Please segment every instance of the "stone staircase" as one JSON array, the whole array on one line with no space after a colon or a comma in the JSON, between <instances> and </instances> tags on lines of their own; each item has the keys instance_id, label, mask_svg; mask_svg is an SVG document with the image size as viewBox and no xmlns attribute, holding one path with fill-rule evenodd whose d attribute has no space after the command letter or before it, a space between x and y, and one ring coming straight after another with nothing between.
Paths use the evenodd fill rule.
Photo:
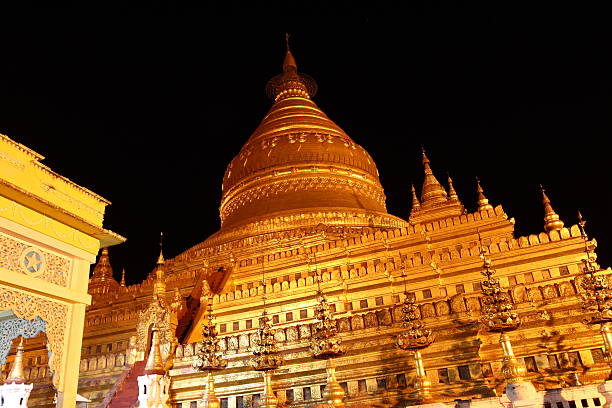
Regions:
<instances>
[{"instance_id":1,"label":"stone staircase","mask_svg":"<svg viewBox=\"0 0 612 408\"><path fill-rule=\"evenodd\" d=\"M137 403L139 390L138 389L138 377L144 374L144 372L146 361L137 361L132 367L129 373L119 385L117 390L107 406L109 408L131 408Z\"/></svg>"}]
</instances>

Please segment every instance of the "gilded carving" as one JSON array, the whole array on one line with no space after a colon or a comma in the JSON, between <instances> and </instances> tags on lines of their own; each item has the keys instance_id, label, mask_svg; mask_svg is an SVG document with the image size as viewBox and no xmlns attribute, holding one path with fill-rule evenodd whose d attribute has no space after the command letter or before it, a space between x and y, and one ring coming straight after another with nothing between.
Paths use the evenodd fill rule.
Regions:
<instances>
[{"instance_id":1,"label":"gilded carving","mask_svg":"<svg viewBox=\"0 0 612 408\"><path fill-rule=\"evenodd\" d=\"M448 301L443 300L445 301L440 301L435 303L436 312L438 316L442 316L447 315L450 313L450 308L448 302Z\"/></svg>"},{"instance_id":2,"label":"gilded carving","mask_svg":"<svg viewBox=\"0 0 612 408\"><path fill-rule=\"evenodd\" d=\"M466 306L465 299L463 295L455 295L450 300L453 313L457 313L466 312Z\"/></svg>"},{"instance_id":3,"label":"gilded carving","mask_svg":"<svg viewBox=\"0 0 612 408\"><path fill-rule=\"evenodd\" d=\"M63 360L63 345L65 334L65 329L71 324L69 310L69 306L47 300L16 290L0 287L0 310L10 310L19 318L27 320L32 320L38 317L46 322L46 326L45 331L47 339L47 348L51 354L48 363L51 370L54 374L53 379L53 384L58 388L62 380L59 368Z\"/></svg>"},{"instance_id":4,"label":"gilded carving","mask_svg":"<svg viewBox=\"0 0 612 408\"><path fill-rule=\"evenodd\" d=\"M390 326L392 323L391 313L390 313L389 309L384 309L376 311L376 316L380 325Z\"/></svg>"},{"instance_id":5,"label":"gilded carving","mask_svg":"<svg viewBox=\"0 0 612 408\"><path fill-rule=\"evenodd\" d=\"M512 290L511 292L514 303L522 303L526 301L527 301L527 291L526 287L522 284L518 285L516 285Z\"/></svg>"},{"instance_id":6,"label":"gilded carving","mask_svg":"<svg viewBox=\"0 0 612 408\"><path fill-rule=\"evenodd\" d=\"M37 317L30 321L19 318L14 318L0 321L0 365L4 365L14 339L20 336L27 338L32 338L37 336L41 332L45 331L46 322L39 317Z\"/></svg>"},{"instance_id":7,"label":"gilded carving","mask_svg":"<svg viewBox=\"0 0 612 408\"><path fill-rule=\"evenodd\" d=\"M297 341L298 339L298 332L297 327L293 326L286 328L286 333L287 341Z\"/></svg>"},{"instance_id":8,"label":"gilded carving","mask_svg":"<svg viewBox=\"0 0 612 408\"><path fill-rule=\"evenodd\" d=\"M22 273L34 276L54 284L66 287L70 272L72 262L69 258L61 256L31 245L23 241L10 237L6 234L0 233L0 268L5 268L14 272Z\"/></svg>"},{"instance_id":9,"label":"gilded carving","mask_svg":"<svg viewBox=\"0 0 612 408\"><path fill-rule=\"evenodd\" d=\"M429 303L425 303L420 306L422 317L425 318L431 318L436 316L435 311L433 304Z\"/></svg>"},{"instance_id":10,"label":"gilded carving","mask_svg":"<svg viewBox=\"0 0 612 408\"><path fill-rule=\"evenodd\" d=\"M360 330L364 328L364 324L363 319L361 315L354 315L351 319L351 326L353 330Z\"/></svg>"},{"instance_id":11,"label":"gilded carving","mask_svg":"<svg viewBox=\"0 0 612 408\"><path fill-rule=\"evenodd\" d=\"M310 338L311 336L311 332L310 325L304 324L306 325L300 325L299 328L299 337L302 339ZM345 318L344 318L345 320L347 319ZM348 320L347 323L348 325Z\"/></svg>"}]
</instances>

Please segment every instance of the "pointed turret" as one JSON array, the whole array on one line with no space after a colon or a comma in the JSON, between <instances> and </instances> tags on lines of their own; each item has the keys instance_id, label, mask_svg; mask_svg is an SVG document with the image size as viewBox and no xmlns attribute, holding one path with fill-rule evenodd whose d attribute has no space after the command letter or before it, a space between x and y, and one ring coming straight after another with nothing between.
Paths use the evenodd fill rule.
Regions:
<instances>
[{"instance_id":1,"label":"pointed turret","mask_svg":"<svg viewBox=\"0 0 612 408\"><path fill-rule=\"evenodd\" d=\"M108 248L103 248L98 261L93 270L93 274L89 281L89 285L88 292L91 294L103 294L111 292L114 289L118 288L119 285L113 277L113 271L110 262Z\"/></svg>"},{"instance_id":2,"label":"pointed turret","mask_svg":"<svg viewBox=\"0 0 612 408\"><path fill-rule=\"evenodd\" d=\"M316 82L310 76L297 72L297 65L289 46L289 35L286 33L286 54L283 63L283 72L269 81L267 85L266 90L271 99L277 102L285 98L294 97L310 98L315 95L317 88Z\"/></svg>"},{"instance_id":3,"label":"pointed turret","mask_svg":"<svg viewBox=\"0 0 612 408\"><path fill-rule=\"evenodd\" d=\"M113 272L112 268L110 264L108 253L108 248L103 248L99 259L97 263L94 268L92 278L97 279L102 282L108 280L113 279Z\"/></svg>"},{"instance_id":4,"label":"pointed turret","mask_svg":"<svg viewBox=\"0 0 612 408\"><path fill-rule=\"evenodd\" d=\"M563 228L564 224L560 219L557 213L554 211L542 185L540 185L541 192L542 192L544 208L544 228L547 232L559 230Z\"/></svg>"},{"instance_id":5,"label":"pointed turret","mask_svg":"<svg viewBox=\"0 0 612 408\"><path fill-rule=\"evenodd\" d=\"M25 382L25 376L23 368L24 341L23 335L22 336L19 343L16 348L16 352L15 357L12 368L5 381L6 384L12 384L10 383L20 384Z\"/></svg>"},{"instance_id":6,"label":"pointed turret","mask_svg":"<svg viewBox=\"0 0 612 408\"><path fill-rule=\"evenodd\" d=\"M296 72L297 74L297 65L295 59L292 54L290 50L289 41L289 35L287 32L285 36L286 42L286 55L283 64L283 72Z\"/></svg>"},{"instance_id":7,"label":"pointed turret","mask_svg":"<svg viewBox=\"0 0 612 408\"><path fill-rule=\"evenodd\" d=\"M123 268L122 271L122 275L120 283L121 288L122 287L126 287L125 276L125 268Z\"/></svg>"},{"instance_id":8,"label":"pointed turret","mask_svg":"<svg viewBox=\"0 0 612 408\"><path fill-rule=\"evenodd\" d=\"M154 283L153 296L161 300L165 300L166 286L165 280L164 261L162 250L160 250L160 254L157 262L157 266L155 270L155 274L156 278Z\"/></svg>"},{"instance_id":9,"label":"pointed turret","mask_svg":"<svg viewBox=\"0 0 612 408\"><path fill-rule=\"evenodd\" d=\"M459 198L454 188L452 179L449 174L448 178L449 190L448 196L448 200L451 201L459 202Z\"/></svg>"},{"instance_id":10,"label":"pointed turret","mask_svg":"<svg viewBox=\"0 0 612 408\"><path fill-rule=\"evenodd\" d=\"M416 190L415 189L414 184L411 185L412 201L412 205L410 214L411 218L417 212L421 209L421 207L420 203L416 194Z\"/></svg>"},{"instance_id":11,"label":"pointed turret","mask_svg":"<svg viewBox=\"0 0 612 408\"><path fill-rule=\"evenodd\" d=\"M478 202L477 200L478 206L478 211L486 211L492 209L493 209L493 207L489 202L489 201L485 196L479 180L480 179L476 178L477 184Z\"/></svg>"},{"instance_id":12,"label":"pointed turret","mask_svg":"<svg viewBox=\"0 0 612 408\"><path fill-rule=\"evenodd\" d=\"M449 194L436 178L431 168L430 161L424 149L422 149L422 161L424 169L424 179L423 183L420 203L416 196L414 187L412 188L413 200L413 207L410 214L409 221L412 224L435 221L436 220L462 215L465 211L452 184L452 179L448 177L449 185Z\"/></svg>"},{"instance_id":13,"label":"pointed turret","mask_svg":"<svg viewBox=\"0 0 612 408\"><path fill-rule=\"evenodd\" d=\"M424 149L422 149L422 161L424 169L425 177L423 184L421 196L421 201L423 208L428 208L440 203L445 203L447 200L447 192L438 181L434 175L431 169L429 160Z\"/></svg>"},{"instance_id":14,"label":"pointed turret","mask_svg":"<svg viewBox=\"0 0 612 408\"><path fill-rule=\"evenodd\" d=\"M163 375L165 374L163 361L161 355L160 349L158 331L156 327L152 331L151 347L145 368L145 374L158 374Z\"/></svg>"}]
</instances>

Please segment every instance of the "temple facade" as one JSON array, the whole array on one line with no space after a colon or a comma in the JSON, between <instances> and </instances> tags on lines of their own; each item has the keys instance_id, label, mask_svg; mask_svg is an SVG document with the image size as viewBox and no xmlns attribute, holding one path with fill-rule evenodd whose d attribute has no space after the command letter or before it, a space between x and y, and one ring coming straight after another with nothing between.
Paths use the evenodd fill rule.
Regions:
<instances>
[{"instance_id":1,"label":"temple facade","mask_svg":"<svg viewBox=\"0 0 612 408\"><path fill-rule=\"evenodd\" d=\"M594 311L589 306L589 273L608 276L594 261L595 240L587 237L582 224L564 225L543 190L543 226L541 234L514 236L514 222L498 203L489 203L479 182L473 185L479 208L465 208L450 179L442 184L435 175L435 152L422 152L423 185L412 187L412 211L400 217L387 213L384 193L373 158L315 105L316 82L299 71L291 52L287 50L282 72L268 83L267 91L274 104L228 167L222 181L219 232L170 260L161 256L146 280L134 286L115 281L109 258L113 253L103 249L88 284L93 303L87 307L81 353L78 393L92 401L89 406L108 407L154 406L159 407L400 407L423 404L457 406L474 400L498 407L505 397L518 408L511 392L529 383L536 395L602 384L609 375L605 317L586 325L582 321ZM29 406L54 406L43 341L27 350L25 376L33 385Z\"/></svg>"}]
</instances>

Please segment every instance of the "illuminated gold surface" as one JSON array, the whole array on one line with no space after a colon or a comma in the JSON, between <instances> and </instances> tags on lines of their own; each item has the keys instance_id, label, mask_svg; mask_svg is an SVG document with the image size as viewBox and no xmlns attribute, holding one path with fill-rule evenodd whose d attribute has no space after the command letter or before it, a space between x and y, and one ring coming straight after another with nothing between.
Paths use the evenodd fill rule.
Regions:
<instances>
[{"instance_id":1,"label":"illuminated gold surface","mask_svg":"<svg viewBox=\"0 0 612 408\"><path fill-rule=\"evenodd\" d=\"M370 155L322 112L311 99L312 81L298 72L292 53L288 49L282 74L274 78L268 86L275 101L270 110L238 154L227 167L223 181L220 214L224 231L236 225L260 222L279 216L306 214L315 214L315 223L343 224L358 214L363 226L379 222L376 217L365 215L372 214L388 219L385 223L402 221L386 213L385 196L379 180L376 166ZM291 220L286 218L280 227L284 229L291 227Z\"/></svg>"},{"instance_id":2,"label":"illuminated gold surface","mask_svg":"<svg viewBox=\"0 0 612 408\"><path fill-rule=\"evenodd\" d=\"M493 205L489 204L489 200L485 197L483 189L480 183L480 181L477 177L476 182L477 180L477 190L478 198L477 202L479 211L485 211L493 209Z\"/></svg>"},{"instance_id":3,"label":"illuminated gold surface","mask_svg":"<svg viewBox=\"0 0 612 408\"><path fill-rule=\"evenodd\" d=\"M23 368L24 343L24 339L22 335L18 344L16 348L16 353L14 359L12 368L10 372L4 382L8 384L11 383L22 383L26 380Z\"/></svg>"},{"instance_id":4,"label":"illuminated gold surface","mask_svg":"<svg viewBox=\"0 0 612 408\"><path fill-rule=\"evenodd\" d=\"M145 368L145 374L158 374L163 375L165 374L163 361L161 356L158 331L155 327L152 331L151 348L147 360Z\"/></svg>"},{"instance_id":5,"label":"illuminated gold surface","mask_svg":"<svg viewBox=\"0 0 612 408\"><path fill-rule=\"evenodd\" d=\"M557 213L553 209L549 199L545 192L544 187L540 186L542 192L544 208L544 222L545 220L544 229L547 231L554 231L562 229L564 225L563 221L561 221Z\"/></svg>"},{"instance_id":6,"label":"illuminated gold surface","mask_svg":"<svg viewBox=\"0 0 612 408\"><path fill-rule=\"evenodd\" d=\"M594 383L608 376L608 364L593 361L591 350L606 346L603 338L581 322L585 315L580 309L584 241L577 225L521 237L514 234L514 222L499 205L465 210L450 180L446 200L430 164L425 172L430 208L424 208L414 193L419 208L411 213L410 222L348 202L346 206L333 203L325 210L308 206L344 197L342 191L325 188L327 182L310 182L307 176L330 177L331 183L354 179L355 183L380 192L375 166L361 149L343 146L344 134L313 105L314 82L298 73L293 55L287 52L284 71L268 88L275 102L268 116L229 167L224 178L222 212L225 218L222 231L163 264L167 289L184 316L177 324L178 344L169 374L172 379L171 402L188 406L212 390L212 404L226 397L231 408L239 397L251 404L256 394L266 403L271 387L277 394L277 406L290 405L297 408L334 404L350 407L400 407L414 396L453 404L456 399L474 399L502 394L506 378L531 380L539 389L557 388L573 373L589 368L581 381ZM119 378L124 366L99 368L102 360L132 353L121 349L102 355L95 353L96 346L128 341L139 326L139 336L147 330L135 317L148 304L156 286L152 277L115 293L96 294L87 314L81 375L83 393L98 403L109 389L108 378ZM437 338L424 352L413 355L396 350L395 340L404 331L396 277L405 270L407 292L415 294L415 313ZM257 318L265 311L278 322L273 323L275 341L284 362L276 371L264 371L264 382L250 363L258 338ZM486 278L496 279L499 298L494 311L481 299L482 265L480 246L495 263L497 273ZM506 325L515 312L525 324L517 326L509 343L495 335L477 325L490 312ZM228 365L214 375L197 369L202 346ZM319 290L325 293L328 327L337 343L329 344L321 334ZM585 366L555 368L549 362L548 355L561 357L576 352ZM312 357L335 345L347 349L332 361L336 366L330 371L325 362ZM537 360L539 372L522 373L521 358L531 356ZM209 342L210 319L208 305L214 306L217 347ZM468 368L470 379L459 379L459 367ZM383 208L378 200L368 203L371 208ZM294 391L294 401L288 405L288 390ZM185 300L184 310L176 292L177 288ZM315 155L333 150L331 158ZM306 148L316 160L301 155ZM350 200L371 194L364 190ZM515 309L503 310L509 299ZM407 387L397 386L401 375ZM305 398L307 387L311 392L310 401Z\"/></svg>"}]
</instances>

